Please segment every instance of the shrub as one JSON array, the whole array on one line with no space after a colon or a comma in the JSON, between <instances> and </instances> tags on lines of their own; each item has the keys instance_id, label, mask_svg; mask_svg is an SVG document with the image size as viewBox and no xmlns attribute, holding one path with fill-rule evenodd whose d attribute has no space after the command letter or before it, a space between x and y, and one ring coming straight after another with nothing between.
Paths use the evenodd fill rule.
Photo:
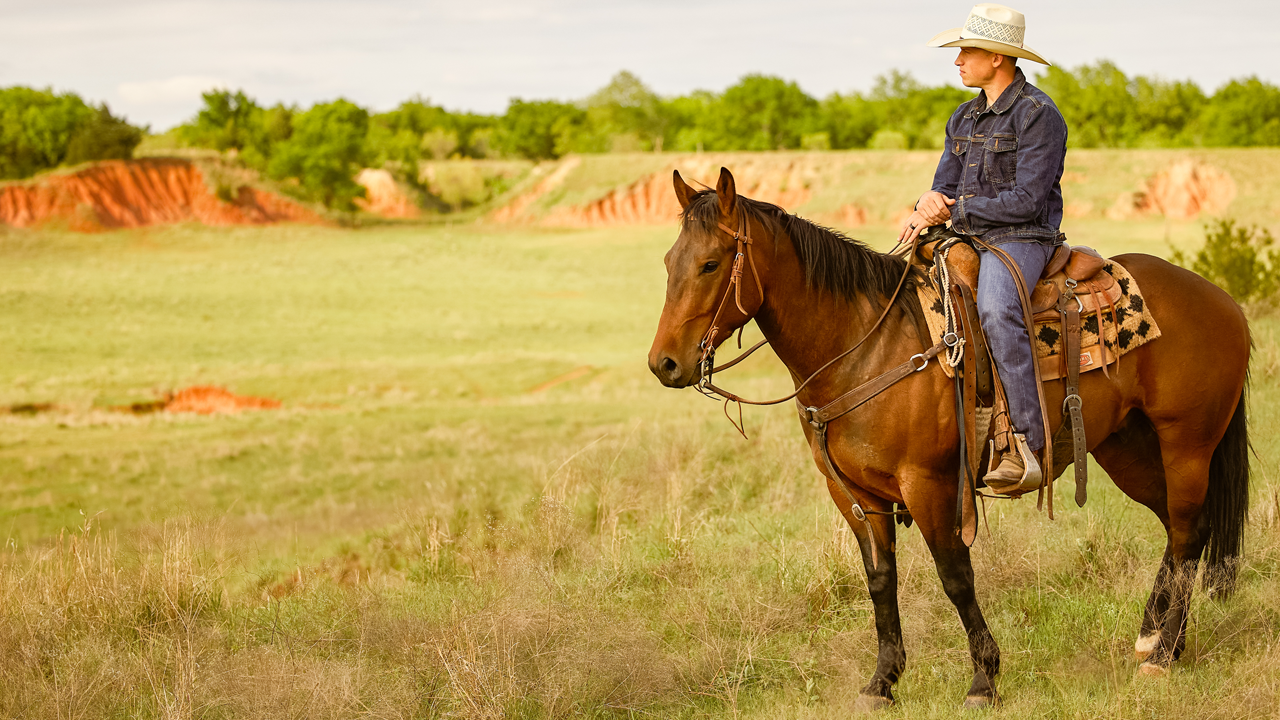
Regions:
<instances>
[{"instance_id":1,"label":"shrub","mask_svg":"<svg viewBox=\"0 0 1280 720\"><path fill-rule=\"evenodd\" d=\"M1206 226L1205 245L1196 253L1189 268L1224 289L1238 302L1271 301L1280 288L1280 250L1274 248L1274 239L1266 228L1238 226L1233 219L1219 219ZM1175 250L1172 255L1172 261L1185 267L1189 264L1184 253Z\"/></svg>"}]
</instances>

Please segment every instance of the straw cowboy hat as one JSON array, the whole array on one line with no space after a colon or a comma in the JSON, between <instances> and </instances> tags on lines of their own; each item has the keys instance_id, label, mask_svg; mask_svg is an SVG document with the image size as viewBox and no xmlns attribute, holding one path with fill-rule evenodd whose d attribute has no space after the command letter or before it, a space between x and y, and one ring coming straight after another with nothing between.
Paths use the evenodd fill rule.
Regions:
<instances>
[{"instance_id":1,"label":"straw cowboy hat","mask_svg":"<svg viewBox=\"0 0 1280 720\"><path fill-rule=\"evenodd\" d=\"M1025 33L1025 18L1023 14L1003 5L983 3L973 7L964 26L942 32L930 40L928 45L932 47L976 47L998 54L1023 58L1046 65L1052 65L1023 42Z\"/></svg>"}]
</instances>

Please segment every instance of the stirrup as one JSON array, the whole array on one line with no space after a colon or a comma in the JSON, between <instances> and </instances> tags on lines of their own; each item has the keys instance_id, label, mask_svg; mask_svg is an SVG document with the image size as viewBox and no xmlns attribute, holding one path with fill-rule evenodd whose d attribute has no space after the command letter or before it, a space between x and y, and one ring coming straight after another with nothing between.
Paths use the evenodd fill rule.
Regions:
<instances>
[{"instance_id":1,"label":"stirrup","mask_svg":"<svg viewBox=\"0 0 1280 720\"><path fill-rule=\"evenodd\" d=\"M984 481L992 491L1002 495L1017 496L1039 489L1043 484L1043 474L1035 453L1031 451L1023 433L1011 433L1014 447L1023 464L1023 473L1020 479L1015 483L998 487L992 485L988 477L999 465L1004 456L996 457L994 450L994 442L992 442L991 461Z\"/></svg>"}]
</instances>

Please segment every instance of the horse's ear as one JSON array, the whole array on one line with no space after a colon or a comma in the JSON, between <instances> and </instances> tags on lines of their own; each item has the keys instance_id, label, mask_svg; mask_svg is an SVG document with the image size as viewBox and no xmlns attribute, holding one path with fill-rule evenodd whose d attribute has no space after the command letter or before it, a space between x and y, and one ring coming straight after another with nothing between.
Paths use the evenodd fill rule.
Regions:
<instances>
[{"instance_id":1,"label":"horse's ear","mask_svg":"<svg viewBox=\"0 0 1280 720\"><path fill-rule=\"evenodd\" d=\"M722 167L716 189L722 216L729 217L733 216L736 210L736 205L737 199L735 182L733 176L727 168Z\"/></svg>"},{"instance_id":2,"label":"horse's ear","mask_svg":"<svg viewBox=\"0 0 1280 720\"><path fill-rule=\"evenodd\" d=\"M673 184L675 193L682 209L687 209L694 196L696 191L687 184L682 178L678 170L673 170Z\"/></svg>"}]
</instances>

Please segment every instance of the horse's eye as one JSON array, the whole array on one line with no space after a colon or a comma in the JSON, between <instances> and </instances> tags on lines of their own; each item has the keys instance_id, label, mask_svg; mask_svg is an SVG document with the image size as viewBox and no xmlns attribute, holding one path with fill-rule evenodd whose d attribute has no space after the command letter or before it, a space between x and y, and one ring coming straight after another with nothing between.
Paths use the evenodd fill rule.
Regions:
<instances>
[{"instance_id":1,"label":"horse's eye","mask_svg":"<svg viewBox=\"0 0 1280 720\"><path fill-rule=\"evenodd\" d=\"M713 272L719 267L719 263L715 261L709 261L703 266L702 271L703 274L708 274Z\"/></svg>"}]
</instances>

